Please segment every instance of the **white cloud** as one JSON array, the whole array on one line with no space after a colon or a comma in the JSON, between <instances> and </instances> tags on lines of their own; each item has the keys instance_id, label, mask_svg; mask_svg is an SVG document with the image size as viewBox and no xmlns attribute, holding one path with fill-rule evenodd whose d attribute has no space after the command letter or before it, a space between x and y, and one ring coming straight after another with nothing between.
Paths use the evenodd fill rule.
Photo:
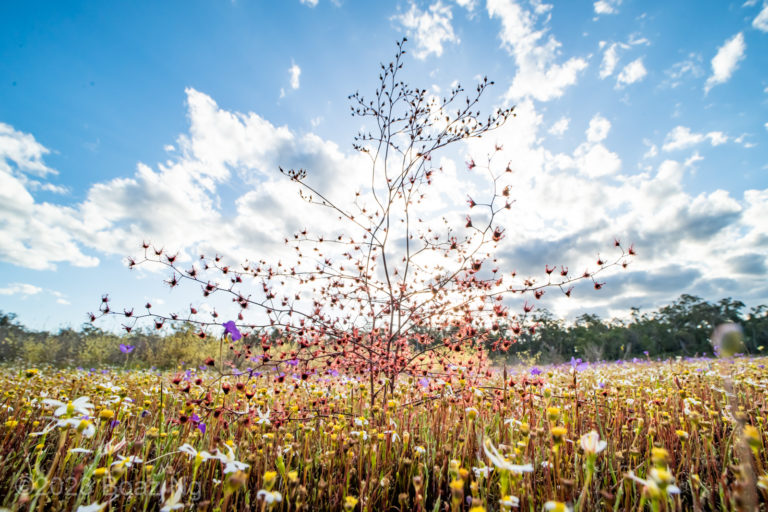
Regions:
<instances>
[{"instance_id":1,"label":"white cloud","mask_svg":"<svg viewBox=\"0 0 768 512\"><path fill-rule=\"evenodd\" d=\"M0 289L0 295L8 295L24 297L41 293L43 291L40 287L25 283L12 283Z\"/></svg>"},{"instance_id":2,"label":"white cloud","mask_svg":"<svg viewBox=\"0 0 768 512\"><path fill-rule=\"evenodd\" d=\"M717 146L723 144L728 141L728 137L723 132L717 131L706 133L706 137L709 139L712 146Z\"/></svg>"},{"instance_id":3,"label":"white cloud","mask_svg":"<svg viewBox=\"0 0 768 512\"><path fill-rule=\"evenodd\" d=\"M647 71L643 64L642 58L638 58L625 66L619 74L617 78L617 87L621 87L625 85L629 85L637 82L643 79L647 75Z\"/></svg>"},{"instance_id":4,"label":"white cloud","mask_svg":"<svg viewBox=\"0 0 768 512\"><path fill-rule=\"evenodd\" d=\"M317 6L319 0L300 0L300 3L306 5L313 7Z\"/></svg>"},{"instance_id":5,"label":"white cloud","mask_svg":"<svg viewBox=\"0 0 768 512\"><path fill-rule=\"evenodd\" d=\"M451 8L444 5L438 0L425 11L420 10L415 3L411 3L410 8L406 13L394 17L406 30L409 36L414 36L418 48L414 53L417 59L425 60L431 53L439 57L443 54L443 44L449 42L457 44L460 42L453 29Z\"/></svg>"},{"instance_id":6,"label":"white cloud","mask_svg":"<svg viewBox=\"0 0 768 512\"><path fill-rule=\"evenodd\" d=\"M623 0L596 0L593 4L595 14L599 15L604 14L616 14L618 11L618 6L620 6Z\"/></svg>"},{"instance_id":7,"label":"white cloud","mask_svg":"<svg viewBox=\"0 0 768 512\"><path fill-rule=\"evenodd\" d=\"M602 143L607 137L611 127L610 121L598 113L591 119L586 132L586 141L577 147L573 155L576 166L581 174L592 178L596 178L615 174L621 169L621 161L618 155L605 147Z\"/></svg>"},{"instance_id":8,"label":"white cloud","mask_svg":"<svg viewBox=\"0 0 768 512\"><path fill-rule=\"evenodd\" d=\"M665 303L684 292L694 293L722 278L735 279L723 262L743 256L745 245L762 252L768 247L768 227L765 223L768 190L747 191L741 199L719 189L695 195L686 192L684 176L701 157L695 153L685 161L668 159L639 173L622 174L622 161L609 145L611 122L599 114L592 117L583 139L572 152L554 153L546 148L548 127L531 97L519 103L516 118L486 138L467 142L467 153L480 158L498 143L504 145L497 161L510 163L515 172L503 175L512 187L513 210L502 224L515 234L503 240L500 265L523 273L540 272L544 264L564 264L579 272L594 266L594 255L617 237L636 246L640 255L627 272L608 279L606 289L598 294L577 293L579 301L546 303L558 315L581 308L627 309L639 290L649 303ZM81 203L66 205L39 204L29 192L22 209L10 216L17 224L13 229L0 222L0 258L30 268L51 268L58 262L77 262L84 256L66 252L67 247L99 254L131 254L143 238L185 255L217 252L238 261L248 257L273 260L283 251L283 237L305 226L327 233L335 218L297 200L295 186L275 173L277 165L309 169L311 179L332 197L346 198L358 185L365 156L343 153L336 145L313 134L300 134L284 126L277 126L254 113L239 113L221 109L211 97L190 88L187 92L189 131L176 140L176 150L167 163L153 167L141 163L134 174L92 185ZM480 188L473 174L443 157L434 164L442 166L424 207L434 217L446 212L447 205L459 204ZM672 131L668 142L688 147L686 140L715 143L727 136L717 131L699 135L682 126ZM660 290L654 286L668 278L658 273L673 260L686 272ZM748 276L733 286L748 290L756 281ZM459 223L465 212L451 209L449 214ZM27 190L23 183L16 183L19 197ZM8 247L19 247L20 253L9 256Z\"/></svg>"},{"instance_id":9,"label":"white cloud","mask_svg":"<svg viewBox=\"0 0 768 512\"><path fill-rule=\"evenodd\" d=\"M552 125L548 131L551 135L559 136L563 135L568 129L570 121L571 120L567 117L564 116L559 119Z\"/></svg>"},{"instance_id":10,"label":"white cloud","mask_svg":"<svg viewBox=\"0 0 768 512\"><path fill-rule=\"evenodd\" d=\"M91 266L98 263L98 259L84 255L77 244L73 242L71 232L81 228L72 209L59 207L47 203L37 203L31 191L50 185L55 191L57 186L30 179L29 174L43 178L48 175L54 175L58 173L44 164L43 156L50 152L31 135L14 130L10 125L0 123L0 241L0 259L22 267L37 269L52 269L56 261L69 261L78 266Z\"/></svg>"},{"instance_id":11,"label":"white cloud","mask_svg":"<svg viewBox=\"0 0 768 512\"><path fill-rule=\"evenodd\" d=\"M663 84L671 88L675 88L682 84L685 77L689 75L694 77L698 77L702 76L704 72L701 66L702 59L701 55L694 53L690 53L687 59L678 62L672 65L665 73L668 77Z\"/></svg>"},{"instance_id":12,"label":"white cloud","mask_svg":"<svg viewBox=\"0 0 768 512\"><path fill-rule=\"evenodd\" d=\"M0 171L10 173L15 170L20 173L31 174L38 177L44 177L49 174L58 174L55 170L48 167L43 163L43 157L50 152L31 135L14 130L10 125L0 122Z\"/></svg>"},{"instance_id":13,"label":"white cloud","mask_svg":"<svg viewBox=\"0 0 768 512\"><path fill-rule=\"evenodd\" d=\"M609 150L602 144L592 144L586 143L579 146L574 153L577 165L580 173L591 178L596 178L616 174L621 168L621 161L619 157L616 153Z\"/></svg>"},{"instance_id":14,"label":"white cloud","mask_svg":"<svg viewBox=\"0 0 768 512\"><path fill-rule=\"evenodd\" d=\"M685 149L698 144L708 139L712 146L718 146L728 141L729 137L721 131L712 131L705 134L693 132L688 127L682 126L675 126L667 135L662 149L665 151L671 151Z\"/></svg>"},{"instance_id":15,"label":"white cloud","mask_svg":"<svg viewBox=\"0 0 768 512\"><path fill-rule=\"evenodd\" d=\"M301 227L306 208L300 200L297 206L295 187L278 173L278 166L312 169L311 179L333 197L333 183L356 183L354 169L362 156L341 154L336 145L311 134L299 136L285 127L277 127L255 114L241 114L221 110L210 97L193 89L187 89L187 100L190 124L189 133L178 137L178 156L154 169L140 162L134 175L92 184L82 204L62 205L36 202L24 183L0 165L0 240L0 259L18 266L36 269L54 269L61 261L78 266L95 266L100 261L86 252L118 255L135 254L142 240L192 253L202 250L226 253L246 250L264 252L278 245L279 236ZM243 194L233 201L234 208L223 207L218 191L221 184L239 179ZM17 153L0 152L0 162L12 161L15 167L29 167L29 161L16 162ZM314 213L306 224L328 223L327 215ZM35 141L31 135L15 132L18 140ZM266 210L258 201L270 206ZM248 217L238 216L245 211Z\"/></svg>"},{"instance_id":16,"label":"white cloud","mask_svg":"<svg viewBox=\"0 0 768 512\"><path fill-rule=\"evenodd\" d=\"M716 85L721 84L729 80L733 73L737 68L740 61L744 59L746 47L744 40L743 34L740 32L728 40L719 48L717 53L711 62L712 74L707 80L705 86L705 92L709 92L710 89Z\"/></svg>"},{"instance_id":17,"label":"white cloud","mask_svg":"<svg viewBox=\"0 0 768 512\"><path fill-rule=\"evenodd\" d=\"M607 136L611 127L611 122L597 113L590 121L589 126L586 132L588 142L602 142Z\"/></svg>"},{"instance_id":18,"label":"white cloud","mask_svg":"<svg viewBox=\"0 0 768 512\"><path fill-rule=\"evenodd\" d=\"M643 159L647 159L652 158L658 155L658 149L657 145L646 139L644 139L643 142L647 147L648 145L648 150L643 154Z\"/></svg>"},{"instance_id":19,"label":"white cloud","mask_svg":"<svg viewBox=\"0 0 768 512\"><path fill-rule=\"evenodd\" d=\"M603 55L599 75L602 80L612 75L619 61L618 52L619 47L626 47L621 43L613 43L607 47Z\"/></svg>"},{"instance_id":20,"label":"white cloud","mask_svg":"<svg viewBox=\"0 0 768 512\"><path fill-rule=\"evenodd\" d=\"M487 5L490 18L498 17L503 25L500 34L503 45L513 57L518 68L514 79L506 95L508 100L516 102L525 97L531 97L540 101L548 101L562 96L565 89L577 82L579 73L587 67L587 61L582 58L571 58L561 64L555 63L560 54L561 43L551 35L546 37L548 18L543 22L544 28L536 29L540 16L550 10L552 6L547 4L535 3L533 11L525 10L514 0L488 0Z\"/></svg>"},{"instance_id":21,"label":"white cloud","mask_svg":"<svg viewBox=\"0 0 768 512\"><path fill-rule=\"evenodd\" d=\"M647 46L651 44L647 38L642 36L638 33L633 33L629 35L628 44L631 45L645 45Z\"/></svg>"},{"instance_id":22,"label":"white cloud","mask_svg":"<svg viewBox=\"0 0 768 512\"><path fill-rule=\"evenodd\" d=\"M300 82L301 68L297 64L293 63L289 70L290 80L290 84L291 88L295 90L300 88Z\"/></svg>"},{"instance_id":23,"label":"white cloud","mask_svg":"<svg viewBox=\"0 0 768 512\"><path fill-rule=\"evenodd\" d=\"M705 160L704 159L704 157L700 155L699 151L695 151L691 156L684 161L684 166L687 167L692 168L697 162Z\"/></svg>"},{"instance_id":24,"label":"white cloud","mask_svg":"<svg viewBox=\"0 0 768 512\"><path fill-rule=\"evenodd\" d=\"M475 8L477 4L477 0L455 0L458 5L466 9L471 12L474 11Z\"/></svg>"},{"instance_id":25,"label":"white cloud","mask_svg":"<svg viewBox=\"0 0 768 512\"><path fill-rule=\"evenodd\" d=\"M529 99L520 104L517 118L485 141L471 141L472 154L484 155L496 141L511 141L497 158L511 163L514 204L511 224L515 229L515 240L508 239L502 248L500 266L515 269L522 275L539 275L544 263L561 263L580 271L594 264L590 257L614 237L635 245L639 255L627 271L607 278L606 290L593 295L586 287L576 290L578 300L550 297L545 305L558 315L573 315L596 311L602 314L625 314L630 306L653 307L670 302L682 293L693 293L711 300L721 297L722 280L728 280L730 288L741 290L766 289L767 280L761 276L757 285L753 283L755 274L736 277L723 262L742 254L746 245L764 251L768 248L768 227L762 219L766 216L768 191L748 191L741 199L719 189L695 195L686 191L684 177L701 158L696 152L684 162L668 159L640 173L623 174L621 159L606 145L608 124L597 114L585 134L585 139L572 154L549 152L544 145L548 139L538 136L546 128ZM678 262L673 269L669 267L669 261ZM639 305L637 297L644 297Z\"/></svg>"},{"instance_id":26,"label":"white cloud","mask_svg":"<svg viewBox=\"0 0 768 512\"><path fill-rule=\"evenodd\" d=\"M764 32L768 32L768 4L765 4L762 9L759 13L754 19L752 25L755 28Z\"/></svg>"}]
</instances>

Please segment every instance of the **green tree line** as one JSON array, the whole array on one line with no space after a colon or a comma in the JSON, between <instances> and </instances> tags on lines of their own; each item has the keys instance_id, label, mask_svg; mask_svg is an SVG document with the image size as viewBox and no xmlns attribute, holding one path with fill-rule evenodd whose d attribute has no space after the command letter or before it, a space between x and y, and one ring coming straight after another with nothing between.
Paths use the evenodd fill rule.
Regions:
<instances>
[{"instance_id":1,"label":"green tree line","mask_svg":"<svg viewBox=\"0 0 768 512\"><path fill-rule=\"evenodd\" d=\"M628 319L605 320L594 314L584 314L571 323L555 318L549 311L541 310L534 317L537 324L535 335L527 334L523 342L512 345L508 351L500 355L501 359L513 361L523 356L535 356L538 361L556 363L576 358L586 361L630 359L634 358L684 356L701 356L714 355L710 339L715 326L725 323L741 324L744 334L745 353L756 354L763 351L763 346L768 347L768 306L761 305L747 309L743 302L727 298L714 302L709 302L695 296L684 294L672 303L652 312L642 313L636 308L632 308Z\"/></svg>"},{"instance_id":2,"label":"green tree line","mask_svg":"<svg viewBox=\"0 0 768 512\"><path fill-rule=\"evenodd\" d=\"M678 300L653 312L643 313L633 307L628 319L605 320L594 314L584 314L571 323L557 318L543 308L535 315L536 329L534 334L527 333L505 352L497 351L492 356L498 361L516 362L522 359L548 363L568 361L573 357L589 361L654 357L712 355L710 337L714 327L722 323L733 322L740 324L744 330L745 352L755 354L763 351L763 346L768 347L768 306L762 305L747 309L743 302L728 298L713 303L690 295L682 295ZM0 312L0 361L7 363L42 364L65 366L100 367L114 365L127 365L141 367L173 368L180 364L199 365L208 357L218 354L220 340L213 336L201 339L191 325L181 324L172 330L161 333L148 330L135 330L131 333L115 334L86 323L79 330L67 328L54 333L28 329L17 321L14 314ZM488 343L507 335L503 325ZM121 344L131 348L129 353L120 350Z\"/></svg>"}]
</instances>

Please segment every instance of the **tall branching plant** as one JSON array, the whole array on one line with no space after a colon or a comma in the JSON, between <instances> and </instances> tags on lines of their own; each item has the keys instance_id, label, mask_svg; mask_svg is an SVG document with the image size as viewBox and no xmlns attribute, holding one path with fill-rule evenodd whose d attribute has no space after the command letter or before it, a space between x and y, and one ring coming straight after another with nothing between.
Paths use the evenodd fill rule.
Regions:
<instances>
[{"instance_id":1,"label":"tall branching plant","mask_svg":"<svg viewBox=\"0 0 768 512\"><path fill-rule=\"evenodd\" d=\"M468 93L458 85L442 98L408 85L401 77L406 51L402 40L392 62L381 66L378 86L372 98L351 94L351 112L371 127L355 136L354 149L366 156L365 185L348 203L335 200L312 182L311 170L280 168L281 172L298 185L301 198L319 208L330 210L338 222L331 233L298 232L285 240L295 252L295 262L247 262L237 267L224 264L221 257L201 257L197 264L184 270L176 256L145 243L143 259L129 261L130 267L150 262L165 265L171 274L166 282L173 288L188 280L200 285L203 296L229 294L237 307L237 327L247 334L240 344L231 339L229 365L246 360L278 369L277 378L289 371L303 377L315 372L342 372L366 377L371 403L387 395L400 375L467 382L484 370L486 362L484 347L491 338L493 348L505 350L522 335L535 333L535 325L527 321L534 302L542 297L546 288L556 288L570 297L573 282L590 279L599 290L597 275L612 267L625 266L634 251L615 242L617 256L609 262L598 257L595 268L573 277L565 267L544 266L544 278L518 278L495 253L507 232L502 222L503 214L513 209L511 166L497 161L502 148L499 144L480 164L471 159L466 164L469 180L485 183L484 197L468 197L466 205L441 205L435 214L435 183L444 178L438 159L449 148L469 139L480 138L513 119L514 108L495 109L490 115L481 116L479 105L491 82L485 79ZM221 320L215 310L211 319L203 319L193 306L187 314L158 315L149 304L141 314L132 310L112 311L105 296L99 314L124 315L130 322L127 331L141 318L151 319L159 329L169 322L190 322L200 325L199 335L204 338ZM510 297L520 295L521 311L510 311Z\"/></svg>"}]
</instances>

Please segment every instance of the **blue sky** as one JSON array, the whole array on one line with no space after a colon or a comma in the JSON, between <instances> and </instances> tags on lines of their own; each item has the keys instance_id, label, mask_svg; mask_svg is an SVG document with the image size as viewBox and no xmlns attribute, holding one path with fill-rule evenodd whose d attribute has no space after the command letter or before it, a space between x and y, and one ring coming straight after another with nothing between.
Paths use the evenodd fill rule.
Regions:
<instances>
[{"instance_id":1,"label":"blue sky","mask_svg":"<svg viewBox=\"0 0 768 512\"><path fill-rule=\"evenodd\" d=\"M295 193L277 172L277 165L313 168L324 185L342 197L357 164L350 143L361 122L349 116L348 93L373 90L380 62L390 60L399 37L409 36L406 76L414 84L440 95L455 81L470 86L484 74L496 82L485 105L517 105L518 117L485 142L468 144L445 156L457 167L436 199L447 209L457 202L450 189L468 187L461 163L500 141L517 171L518 209L502 252L508 266L533 273L552 263L584 266L615 237L634 242L639 254L631 269L612 277L598 294L585 290L577 300L554 299L545 305L566 317L588 311L611 317L634 305L651 309L687 292L713 300L730 296L751 304L768 303L768 72L768 8L763 1L710 2L568 1L459 0L370 2L344 0L224 1L188 2L5 2L0 5L0 307L36 329L79 325L104 292L126 305L149 299L168 307L200 300L193 292L167 290L152 270L128 271L122 262L145 239L181 251L183 257L217 250L236 261L277 255L282 236L312 219L295 211Z\"/></svg>"}]
</instances>

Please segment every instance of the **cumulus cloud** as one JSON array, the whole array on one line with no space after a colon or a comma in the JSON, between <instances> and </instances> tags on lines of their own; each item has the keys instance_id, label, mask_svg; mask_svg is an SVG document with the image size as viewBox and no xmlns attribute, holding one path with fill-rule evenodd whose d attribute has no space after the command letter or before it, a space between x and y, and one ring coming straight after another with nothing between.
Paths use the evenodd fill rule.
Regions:
<instances>
[{"instance_id":1,"label":"cumulus cloud","mask_svg":"<svg viewBox=\"0 0 768 512\"><path fill-rule=\"evenodd\" d=\"M599 142L604 140L607 136L611 127L611 123L599 114L596 114L590 121L589 126L586 132L588 142Z\"/></svg>"},{"instance_id":2,"label":"cumulus cloud","mask_svg":"<svg viewBox=\"0 0 768 512\"><path fill-rule=\"evenodd\" d=\"M57 174L56 170L49 168L42 159L50 152L30 134L17 131L7 124L0 123L0 238L3 242L0 246L0 259L24 267L36 269L50 269L55 267L55 262L68 261L79 266L92 266L98 264L98 259L84 254L72 239L71 232L83 228L72 209L37 202L32 192L42 184L31 175L43 179L47 176Z\"/></svg>"},{"instance_id":3,"label":"cumulus cloud","mask_svg":"<svg viewBox=\"0 0 768 512\"><path fill-rule=\"evenodd\" d=\"M41 293L43 291L40 287L33 285L25 283L12 283L4 287L0 288L0 295L4 295L24 297Z\"/></svg>"},{"instance_id":4,"label":"cumulus cloud","mask_svg":"<svg viewBox=\"0 0 768 512\"><path fill-rule=\"evenodd\" d=\"M678 125L669 132L666 137L662 149L665 151L672 151L684 149L694 146L708 140L712 146L718 146L728 141L729 137L721 131L712 131L705 134L701 133L692 132L690 128Z\"/></svg>"},{"instance_id":5,"label":"cumulus cloud","mask_svg":"<svg viewBox=\"0 0 768 512\"><path fill-rule=\"evenodd\" d=\"M712 74L707 80L705 84L705 92L709 92L714 86L728 81L738 66L739 62L745 58L746 45L744 40L743 33L739 32L727 41L719 48L717 53L711 62Z\"/></svg>"},{"instance_id":6,"label":"cumulus cloud","mask_svg":"<svg viewBox=\"0 0 768 512\"><path fill-rule=\"evenodd\" d=\"M455 0L458 5L466 9L471 12L474 11L475 8L477 4L477 0Z\"/></svg>"},{"instance_id":7,"label":"cumulus cloud","mask_svg":"<svg viewBox=\"0 0 768 512\"><path fill-rule=\"evenodd\" d=\"M300 88L300 82L301 68L297 64L293 63L289 69L290 83L291 88L295 90Z\"/></svg>"},{"instance_id":8,"label":"cumulus cloud","mask_svg":"<svg viewBox=\"0 0 768 512\"><path fill-rule=\"evenodd\" d=\"M584 133L584 140L570 153L551 153L538 133L547 129L531 102L520 104L517 118L495 138L516 142L498 157L503 161L509 160L514 171L514 220L502 250L503 266L516 269L520 274L539 275L544 264L565 264L580 271L593 265L593 255L615 237L634 244L639 254L629 271L610 278L605 289L595 294L586 286L575 290L578 301L552 296L546 306L561 314L572 315L582 311L622 314L630 306L654 307L669 302L681 293L698 293L710 299L720 298L722 279L733 279L732 289L751 290L756 286L766 287L768 281L762 276L753 284L760 266L758 257L744 255L745 251L758 254L768 248L768 227L758 219L768 216L768 190L747 191L739 198L719 189L691 195L686 189L685 178L700 157L696 155L685 160L666 159L640 173L624 173L622 161L609 145L610 121L599 114L594 115ZM489 149L490 142L472 142L475 155ZM700 134L699 142L718 142L722 137L712 134ZM744 273L733 277L731 269L736 264ZM652 143L647 140L650 156L658 155Z\"/></svg>"},{"instance_id":9,"label":"cumulus cloud","mask_svg":"<svg viewBox=\"0 0 768 512\"><path fill-rule=\"evenodd\" d=\"M548 131L551 135L559 136L563 135L568 129L570 121L568 117L564 116L559 119L552 125Z\"/></svg>"},{"instance_id":10,"label":"cumulus cloud","mask_svg":"<svg viewBox=\"0 0 768 512\"><path fill-rule=\"evenodd\" d=\"M0 170L9 174L13 171L12 166L21 173L31 174L40 177L44 177L49 174L57 174L57 172L44 164L43 159L50 151L41 144L31 135L17 131L7 124L0 122Z\"/></svg>"},{"instance_id":11,"label":"cumulus cloud","mask_svg":"<svg viewBox=\"0 0 768 512\"><path fill-rule=\"evenodd\" d=\"M306 216L307 206L296 198L296 189L278 173L278 166L312 168L311 179L333 198L332 183L355 183L354 172L359 156L342 154L336 145L311 134L300 135L287 128L273 125L256 114L241 114L220 109L210 97L193 89L187 89L187 103L190 123L189 132L178 137L179 156L153 168L140 162L134 174L90 185L83 202L69 206L37 202L23 181L9 172L7 163L0 168L0 212L4 213L0 222L0 259L18 266L36 269L53 269L62 262L77 266L96 266L100 260L92 254L134 254L142 240L151 240L158 245L183 251L216 250L221 252L258 251L279 245L283 235L303 226L329 221L322 212ZM14 131L16 138L38 149L23 160L22 153L3 150L16 147L8 143L0 147L0 162L11 162L13 168L38 168L43 163L35 157L46 152L30 135ZM234 208L223 207L219 189L222 183L238 180L243 194L233 201Z\"/></svg>"},{"instance_id":12,"label":"cumulus cloud","mask_svg":"<svg viewBox=\"0 0 768 512\"><path fill-rule=\"evenodd\" d=\"M621 4L623 0L596 0L593 4L594 11L596 15L609 14L615 14L618 12L618 8Z\"/></svg>"},{"instance_id":13,"label":"cumulus cloud","mask_svg":"<svg viewBox=\"0 0 768 512\"><path fill-rule=\"evenodd\" d=\"M753 27L764 32L768 32L768 4L764 4L763 8L759 13L754 19L752 23Z\"/></svg>"},{"instance_id":14,"label":"cumulus cloud","mask_svg":"<svg viewBox=\"0 0 768 512\"><path fill-rule=\"evenodd\" d=\"M621 43L613 43L607 46L603 54L603 58L601 63L599 75L602 80L612 75L619 61L618 49L626 46Z\"/></svg>"},{"instance_id":15,"label":"cumulus cloud","mask_svg":"<svg viewBox=\"0 0 768 512\"><path fill-rule=\"evenodd\" d=\"M490 18L500 18L502 26L500 34L502 44L513 57L517 66L517 72L506 94L508 100L516 102L525 97L530 97L540 101L548 101L562 96L566 88L576 83L580 72L587 68L587 61L582 58L573 57L560 64L557 63L562 45L552 34L546 35L547 31L548 16L541 22L542 28L538 28L541 17L551 9L552 5L536 3L533 10L526 10L518 3L512 0L488 0L487 7Z\"/></svg>"},{"instance_id":16,"label":"cumulus cloud","mask_svg":"<svg viewBox=\"0 0 768 512\"><path fill-rule=\"evenodd\" d=\"M726 278L745 290L765 283L758 255L768 251L768 190L748 190L739 198L719 189L690 194L684 186L694 160L667 159L640 173L623 173L623 162L611 146L609 119L595 113L573 149L554 153L546 147L546 131L553 131L530 97L518 103L517 117L484 139L467 141L466 155L480 157L503 145L497 161L510 163L513 173L503 173L515 200L508 217L499 219L509 233L501 245L500 266L540 276L544 264L564 264L579 272L594 267L594 257L617 237L634 244L640 254L627 277L613 277L599 294L577 288L578 302L555 297L547 305L560 314L630 302L649 286L657 291L646 295L650 308L687 291L717 292ZM91 185L82 202L65 205L39 203L18 179L15 197L22 198L20 209L0 219L13 218L14 225L0 220L0 259L27 268L52 268L61 263L78 264L97 255L131 253L145 239L175 251L188 260L199 252L217 252L237 261L249 256L274 260L284 254L283 237L304 228L325 233L337 224L333 215L297 200L295 186L276 172L278 166L309 169L309 178L329 196L342 201L362 185L359 169L365 165L365 156L341 151L338 146L311 133L303 133L274 124L255 113L239 113L220 108L210 96L190 88L187 92L189 129L174 142L177 149L163 165L139 164L133 174ZM438 163L442 168L420 212L427 220L444 215L460 225L465 212L449 205L463 204L467 195L483 191L478 175L443 157ZM697 134L683 127L669 136L673 147L721 140L715 133ZM679 286L661 286L681 271L685 277ZM0 159L16 169L21 165L2 152ZM559 131L571 121L563 117L556 122ZM32 136L14 131L16 138L35 141ZM0 174L10 184L8 171Z\"/></svg>"},{"instance_id":17,"label":"cumulus cloud","mask_svg":"<svg viewBox=\"0 0 768 512\"><path fill-rule=\"evenodd\" d=\"M647 75L647 71L643 64L643 58L638 58L625 66L619 74L617 78L617 87L633 84L643 79Z\"/></svg>"},{"instance_id":18,"label":"cumulus cloud","mask_svg":"<svg viewBox=\"0 0 768 512\"><path fill-rule=\"evenodd\" d=\"M675 88L679 86L687 76L698 77L702 76L704 72L701 66L702 56L696 53L690 53L687 58L681 61L674 63L670 68L665 71L666 79L663 85L671 88Z\"/></svg>"},{"instance_id":19,"label":"cumulus cloud","mask_svg":"<svg viewBox=\"0 0 768 512\"><path fill-rule=\"evenodd\" d=\"M607 148L602 143L607 137L612 124L598 113L590 121L586 134L586 141L577 147L574 153L575 162L580 173L591 178L598 178L614 174L621 169L621 161L618 155Z\"/></svg>"},{"instance_id":20,"label":"cumulus cloud","mask_svg":"<svg viewBox=\"0 0 768 512\"><path fill-rule=\"evenodd\" d=\"M306 5L313 7L317 6L319 0L300 0L300 3Z\"/></svg>"},{"instance_id":21,"label":"cumulus cloud","mask_svg":"<svg viewBox=\"0 0 768 512\"><path fill-rule=\"evenodd\" d=\"M425 60L431 53L440 58L444 50L443 45L448 42L457 44L460 42L453 29L451 8L438 0L425 11L421 10L415 3L411 3L410 8L407 12L393 18L405 29L408 35L415 38L417 48L414 54L418 59Z\"/></svg>"}]
</instances>

